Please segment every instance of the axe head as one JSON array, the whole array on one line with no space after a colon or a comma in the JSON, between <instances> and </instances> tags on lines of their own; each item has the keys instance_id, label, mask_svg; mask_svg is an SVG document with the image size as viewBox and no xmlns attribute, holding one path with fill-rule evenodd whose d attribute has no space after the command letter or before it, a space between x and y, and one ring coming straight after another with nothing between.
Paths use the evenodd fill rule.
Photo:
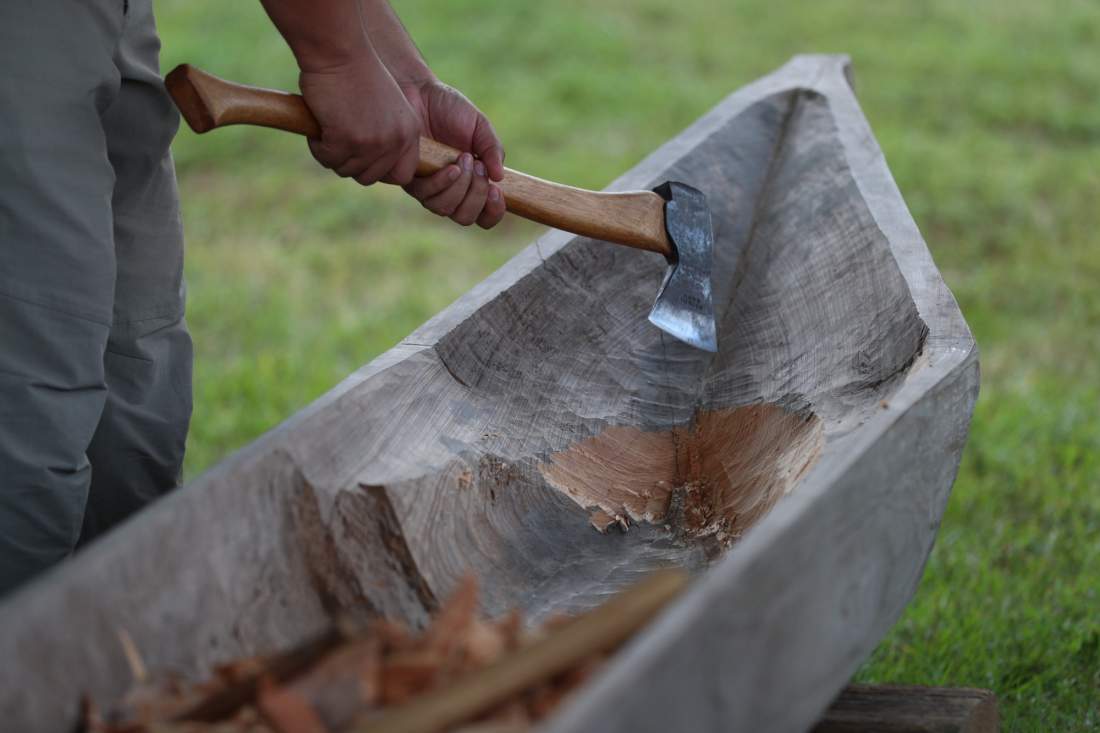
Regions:
<instances>
[{"instance_id":1,"label":"axe head","mask_svg":"<svg viewBox=\"0 0 1100 733\"><path fill-rule=\"evenodd\" d=\"M713 253L713 234L710 214L704 194L693 187L677 182L668 182L653 190L665 199L665 227L674 249L665 277L649 315L650 322L679 340L697 348L712 352L717 352L716 327L712 297L711 276Z\"/></svg>"}]
</instances>

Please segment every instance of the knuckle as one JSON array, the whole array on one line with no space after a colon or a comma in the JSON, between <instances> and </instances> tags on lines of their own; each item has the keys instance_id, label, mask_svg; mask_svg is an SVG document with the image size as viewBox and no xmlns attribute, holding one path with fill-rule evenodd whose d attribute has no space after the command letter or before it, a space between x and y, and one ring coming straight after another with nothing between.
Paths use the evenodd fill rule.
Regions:
<instances>
[{"instance_id":1,"label":"knuckle","mask_svg":"<svg viewBox=\"0 0 1100 733\"><path fill-rule=\"evenodd\" d=\"M358 151L369 150L373 150L379 148L379 142L377 137L367 132L358 132L350 138L348 142L348 147Z\"/></svg>"},{"instance_id":2,"label":"knuckle","mask_svg":"<svg viewBox=\"0 0 1100 733\"><path fill-rule=\"evenodd\" d=\"M451 178L451 173L452 167L449 165L442 168L433 174L432 174L431 178L441 189L449 188L455 180Z\"/></svg>"}]
</instances>

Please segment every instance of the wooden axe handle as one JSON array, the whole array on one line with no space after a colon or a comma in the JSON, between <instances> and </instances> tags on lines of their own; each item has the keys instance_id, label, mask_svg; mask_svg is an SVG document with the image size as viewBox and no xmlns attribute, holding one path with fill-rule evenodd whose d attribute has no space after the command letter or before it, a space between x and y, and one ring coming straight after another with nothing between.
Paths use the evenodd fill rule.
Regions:
<instances>
[{"instance_id":1,"label":"wooden axe handle","mask_svg":"<svg viewBox=\"0 0 1100 733\"><path fill-rule=\"evenodd\" d=\"M664 198L651 191L615 192L594 192L548 181L506 168L503 180L498 183L509 211L527 219L577 234L672 256L673 252L665 227ZM219 127L236 124L260 125L316 138L321 134L320 128L301 96L228 82L184 63L168 74L165 81L170 93L188 124L198 134ZM460 151L425 137L420 137L418 172L423 175L436 171L457 160Z\"/></svg>"}]
</instances>

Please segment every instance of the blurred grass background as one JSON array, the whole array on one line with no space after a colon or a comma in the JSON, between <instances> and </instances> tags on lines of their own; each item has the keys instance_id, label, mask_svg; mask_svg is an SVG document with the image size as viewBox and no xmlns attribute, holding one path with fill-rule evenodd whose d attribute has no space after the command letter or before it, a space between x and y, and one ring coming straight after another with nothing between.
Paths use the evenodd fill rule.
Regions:
<instances>
[{"instance_id":1,"label":"blurred grass background","mask_svg":"<svg viewBox=\"0 0 1100 733\"><path fill-rule=\"evenodd\" d=\"M528 3L481 0L412 0L394 4L439 77L465 91L493 120L509 151L509 165L546 177L599 189L735 89L802 52L847 52L853 57L857 92L903 193L982 348L983 384L970 442L938 541L915 601L860 674L862 680L992 688L1002 700L1006 731L1083 731L1100 729L1100 395L1095 367L1100 348L1100 3L1090 0L1043 3L986 0L903 3L664 0ZM189 317L197 348L195 417L188 449L187 474L192 476L293 413L414 329L529 242L538 228L510 217L491 234L438 221L395 188L360 189L316 167L301 140L269 131L230 129L201 138L183 130L175 142L188 238ZM297 88L292 57L255 2L158 0L164 69L189 60L228 78L289 89Z\"/></svg>"}]
</instances>

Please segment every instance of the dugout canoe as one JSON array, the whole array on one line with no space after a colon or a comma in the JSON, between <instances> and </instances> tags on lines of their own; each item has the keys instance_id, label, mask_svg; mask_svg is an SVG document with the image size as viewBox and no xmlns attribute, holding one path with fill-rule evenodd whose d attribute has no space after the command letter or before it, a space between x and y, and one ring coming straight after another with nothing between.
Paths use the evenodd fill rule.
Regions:
<instances>
[{"instance_id":1,"label":"dugout canoe","mask_svg":"<svg viewBox=\"0 0 1100 733\"><path fill-rule=\"evenodd\" d=\"M286 647L319 631L335 613L386 614L418 623L467 568L478 572L489 613L520 607L533 619L590 606L654 567L676 563L698 573L697 582L543 729L555 732L656 730L803 731L812 723L898 617L916 589L959 464L980 380L975 342L917 230L855 98L844 57L804 56L738 91L611 186L642 189L673 178L702 189L712 209L716 241L713 283L721 348L714 356L673 341L645 321L665 265L661 257L551 231L391 350L360 369L313 405L0 605L0 720L7 731L67 731L82 692L108 703L132 683L119 632L130 636L150 670L198 674L224 659Z\"/></svg>"}]
</instances>

